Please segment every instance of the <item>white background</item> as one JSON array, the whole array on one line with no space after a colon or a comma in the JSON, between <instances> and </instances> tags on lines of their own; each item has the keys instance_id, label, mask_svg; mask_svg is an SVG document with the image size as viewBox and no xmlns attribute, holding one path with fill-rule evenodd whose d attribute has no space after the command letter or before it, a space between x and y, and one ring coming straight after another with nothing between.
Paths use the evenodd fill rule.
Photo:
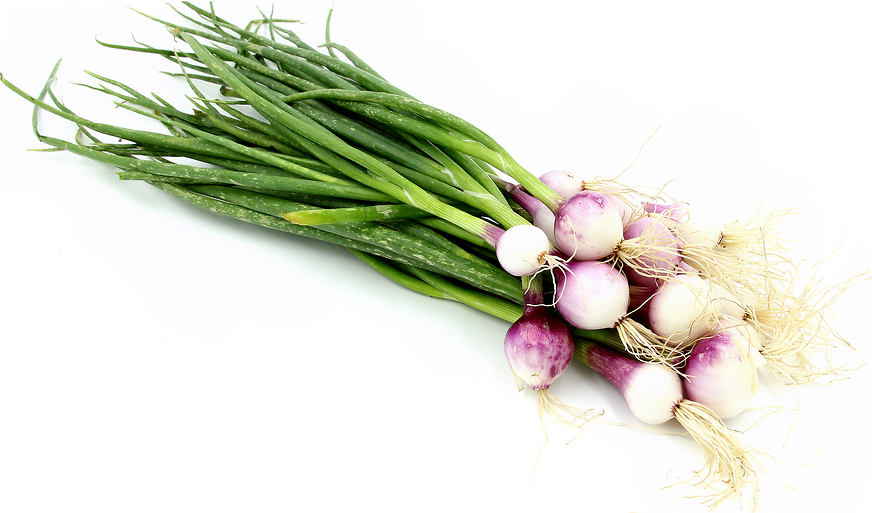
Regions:
<instances>
[{"instance_id":1,"label":"white background","mask_svg":"<svg viewBox=\"0 0 872 513\"><path fill-rule=\"evenodd\" d=\"M700 465L700 454L690 439L597 423L567 446L574 433L549 425L550 442L536 458L543 441L532 392L518 393L502 354L504 323L458 305L416 296L386 281L340 248L286 236L197 210L144 184L117 181L112 169L63 153L35 153L28 105L5 88L0 93L0 231L3 235L0 322L0 511L186 511L325 511L340 507L397 511L487 510L652 511L689 491L681 486L660 491ZM673 195L722 208L726 221L747 217L767 194L770 206L805 211L783 232L797 241L797 258L830 259L821 272L830 286L872 268L867 226L872 120L869 14L861 2L428 2L336 0L331 37L350 47L403 90L481 126L535 174L560 168L613 177L626 168L644 141L660 127L622 181L636 185L663 186ZM8 80L36 94L57 58L64 59L56 89L72 110L98 120L128 125L137 121L112 106L110 98L72 84L95 82L80 70L93 70L185 106L186 86L157 72L174 68L162 58L103 49L93 38L128 44L131 36L164 48L174 43L164 29L111 1L28 1L0 7L0 70ZM869 367L852 372L840 385L783 389L766 376L754 407L802 408L765 418L742 437L780 461L763 480L759 511L855 510L869 504ZM552 390L571 405L604 410L609 421L635 423L616 389L575 362ZM856 368L869 360L868 312L871 296L869 282L845 292L839 304L840 331L858 350L837 350L837 361ZM297 32L312 44L321 43L330 1L279 4L275 14L307 21ZM258 14L252 4L216 2L219 14L241 24ZM73 127L43 115L45 133L70 139ZM175 20L161 1L129 1L132 7ZM730 427L746 431L767 409L729 420ZM696 500L671 505L661 511L706 511Z\"/></svg>"}]
</instances>

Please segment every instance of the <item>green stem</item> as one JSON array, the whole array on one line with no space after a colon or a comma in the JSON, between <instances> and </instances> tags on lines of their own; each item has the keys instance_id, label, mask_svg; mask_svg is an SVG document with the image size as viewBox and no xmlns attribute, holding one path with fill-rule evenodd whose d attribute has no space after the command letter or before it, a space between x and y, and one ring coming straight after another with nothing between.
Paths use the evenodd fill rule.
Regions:
<instances>
[{"instance_id":1,"label":"green stem","mask_svg":"<svg viewBox=\"0 0 872 513\"><path fill-rule=\"evenodd\" d=\"M304 59L329 70L339 76L343 76L372 90L384 91L407 96L409 95L381 78L355 66L344 62L337 58L319 53L307 45L300 45L296 47L283 44L253 32L238 27L220 18L212 19L216 25L233 31L247 40L255 42L247 45L240 49L257 53L271 60L283 60L275 55L270 55L256 47L261 45L274 50L278 53ZM188 2L183 3L197 13L205 14L207 12ZM236 45L238 40L230 39L222 43ZM210 37L206 34L200 34L204 37ZM288 30L286 33L294 34ZM183 26L179 29L185 30Z\"/></svg>"},{"instance_id":2,"label":"green stem","mask_svg":"<svg viewBox=\"0 0 872 513\"><path fill-rule=\"evenodd\" d=\"M192 48L206 65L230 86L242 95L252 107L268 118L283 125L316 143L362 166L387 181L382 182L363 173L357 174L353 178L366 185L391 195L396 199L441 217L494 244L499 236L499 232L492 231L486 222L435 199L429 194L374 157L349 145L328 131L322 128L318 129L281 109L265 98L256 93L253 84L215 57L190 35L182 32L181 36Z\"/></svg>"},{"instance_id":3,"label":"green stem","mask_svg":"<svg viewBox=\"0 0 872 513\"><path fill-rule=\"evenodd\" d=\"M421 210L404 204L384 204L359 207L322 209L284 213L283 218L295 224L311 226L312 225L344 223L351 223L375 221L421 217L431 215Z\"/></svg>"},{"instance_id":4,"label":"green stem","mask_svg":"<svg viewBox=\"0 0 872 513\"><path fill-rule=\"evenodd\" d=\"M380 223L412 237L419 238L433 245L441 248L458 257L485 267L490 267L494 264L485 261L465 250L455 243L436 231L420 223L422 219L435 219L433 218L420 218L416 220L405 220L383 221Z\"/></svg>"},{"instance_id":5,"label":"green stem","mask_svg":"<svg viewBox=\"0 0 872 513\"><path fill-rule=\"evenodd\" d=\"M468 134L474 141L464 140L444 129L407 118L396 113L388 114L381 110L367 106L364 112L381 122L449 147L486 162L492 166L501 170L516 180L551 209L555 211L563 199L538 179L523 168L500 146L489 136L463 119L409 97L389 93L366 91L349 91L333 89L322 89L299 93L283 99L289 102L311 99L326 99L377 103L408 111L443 126Z\"/></svg>"},{"instance_id":6,"label":"green stem","mask_svg":"<svg viewBox=\"0 0 872 513\"><path fill-rule=\"evenodd\" d=\"M393 164L387 163L398 172L397 164L406 166L422 174L416 179L403 172L400 173L422 188L466 203L486 213L505 227L529 223L522 216L518 216L509 206L490 178L476 165L479 171L478 181L469 176L466 171L432 143L422 141L408 134L401 133L406 140L426 155L420 154L366 125L338 113L319 102L306 101L295 104L301 113L345 139L389 159ZM288 95L288 87L256 73L240 72L247 78L260 83L283 97ZM434 189L430 180L422 182L421 175L438 180L464 191L460 196L446 192L444 187ZM340 106L354 109L360 106L353 102L335 102ZM491 183L482 186L483 179ZM460 157L469 158L459 153Z\"/></svg>"},{"instance_id":7,"label":"green stem","mask_svg":"<svg viewBox=\"0 0 872 513\"><path fill-rule=\"evenodd\" d=\"M496 194L492 184L482 185L483 181L470 179L461 167L454 164L451 172L442 167L434 166L434 163L406 150L377 132L344 116L338 115L328 108L314 104L300 104L301 111L324 126L329 126L332 131L392 160L409 166L447 183L452 183L476 196L466 195L463 201L485 212L504 226L508 227L518 224L526 224L527 220L513 212L505 203L504 197ZM266 87L275 88L279 85L274 80L290 83L299 88L310 89L319 85L297 80L282 80L288 76L258 62L235 53L215 47L209 47L208 51L216 56L252 70L254 74L242 72L245 76L262 82L266 80L273 81ZM280 149L275 142L252 141L252 136L240 131L236 131L231 127L221 127L227 132L262 146L272 146ZM342 105L354 109L360 106L354 102L336 102ZM214 119L215 124L221 125L220 120ZM390 115L389 111L383 109L386 115ZM421 184L417 181L413 181L417 185Z\"/></svg>"},{"instance_id":8,"label":"green stem","mask_svg":"<svg viewBox=\"0 0 872 513\"><path fill-rule=\"evenodd\" d=\"M453 299L453 298L429 284L419 279L413 277L397 269L379 257L353 249L348 250L358 258L381 274L402 286L419 293L432 297L442 299Z\"/></svg>"},{"instance_id":9,"label":"green stem","mask_svg":"<svg viewBox=\"0 0 872 513\"><path fill-rule=\"evenodd\" d=\"M362 59L352 51L346 47L337 43L328 41L324 46L329 49L334 48L340 51L352 64L376 77L383 78L381 75Z\"/></svg>"},{"instance_id":10,"label":"green stem","mask_svg":"<svg viewBox=\"0 0 872 513\"><path fill-rule=\"evenodd\" d=\"M312 227L298 226L271 215L264 214L241 206L197 193L186 187L164 182L148 182L154 187L201 208L242 221L261 226L354 249L410 265L421 265L417 261L379 246L345 237Z\"/></svg>"},{"instance_id":11,"label":"green stem","mask_svg":"<svg viewBox=\"0 0 872 513\"><path fill-rule=\"evenodd\" d=\"M510 322L517 320L523 312L523 306L505 301L475 289L461 286L453 283L440 276L412 266L403 266L409 273L413 274L425 282L454 298L460 302L491 315Z\"/></svg>"},{"instance_id":12,"label":"green stem","mask_svg":"<svg viewBox=\"0 0 872 513\"><path fill-rule=\"evenodd\" d=\"M492 252L495 248L479 237L474 236L450 223L442 219L433 217L418 219L417 222L432 229L452 236L479 247L484 248Z\"/></svg>"},{"instance_id":13,"label":"green stem","mask_svg":"<svg viewBox=\"0 0 872 513\"><path fill-rule=\"evenodd\" d=\"M94 122L78 116L69 111L56 108L31 96L1 76L0 82L14 92L23 98L39 108L80 125L90 128L100 133L134 142L146 146L156 146L212 156L252 162L257 161L244 155L228 151L225 147L203 140L187 137L170 136L153 132L123 128L117 126Z\"/></svg>"},{"instance_id":14,"label":"green stem","mask_svg":"<svg viewBox=\"0 0 872 513\"><path fill-rule=\"evenodd\" d=\"M324 183L314 180L299 179L270 175L244 173L216 168L208 168L179 164L170 164L121 156L95 150L85 146L49 137L43 136L40 141L50 145L90 159L112 165L123 170L201 182L216 183L285 191L324 195L370 201L383 201L391 199L371 189L354 185Z\"/></svg>"},{"instance_id":15,"label":"green stem","mask_svg":"<svg viewBox=\"0 0 872 513\"><path fill-rule=\"evenodd\" d=\"M406 257L405 262L437 273L444 274L510 300L520 302L522 298L519 282L499 268L480 260L463 258L439 246L427 241L375 223L356 223L352 225L342 224L316 225L317 229L384 248L392 252ZM281 218L285 213L303 210L312 210L313 207L235 187L217 186L192 186L191 190L255 211L281 219L284 222L296 226Z\"/></svg>"},{"instance_id":16,"label":"green stem","mask_svg":"<svg viewBox=\"0 0 872 513\"><path fill-rule=\"evenodd\" d=\"M164 122L184 130L194 136L201 139L225 148L234 154L239 155L286 170L299 176L309 179L327 183L358 186L354 181L336 177L293 163L280 155L263 149L244 145L233 141L228 138L206 132L191 125L177 120L160 118L149 113L143 112L124 104L119 104L119 107L135 111L142 115L156 118Z\"/></svg>"}]
</instances>

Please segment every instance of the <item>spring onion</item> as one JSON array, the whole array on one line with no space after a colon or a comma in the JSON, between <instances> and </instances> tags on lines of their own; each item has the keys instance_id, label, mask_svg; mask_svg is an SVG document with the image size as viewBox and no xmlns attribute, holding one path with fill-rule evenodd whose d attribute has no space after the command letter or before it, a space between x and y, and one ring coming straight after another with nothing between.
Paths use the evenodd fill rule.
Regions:
<instances>
[{"instance_id":1,"label":"spring onion","mask_svg":"<svg viewBox=\"0 0 872 513\"><path fill-rule=\"evenodd\" d=\"M191 89L186 109L111 78L91 72L100 86L87 86L108 96L120 109L164 126L167 134L112 125L73 113L52 91L53 71L40 95L30 95L1 75L3 85L34 107L33 128L37 139L49 147L117 168L121 180L144 182L183 201L244 222L340 245L390 280L429 297L456 301L510 322L502 345L510 371L537 393L540 419L579 429L596 416L559 401L550 389L567 371L573 356L617 386L638 421L657 425L676 419L703 450L704 464L692 484L713 492L712 507L751 489L754 505L758 486L756 453L722 422L747 411L758 385L757 368L763 365L798 384L835 371L812 365L811 358L838 338L826 313L849 283L821 293L815 281L806 289L792 285L796 266L775 228L786 212L762 213L745 222L724 225L705 213L705 202L681 202L658 192L655 198L609 180L587 179L577 171L556 171L535 177L487 133L468 121L420 100L390 82L348 48L328 41L324 52L310 46L270 15L241 27L185 1L187 25L146 16L168 28L172 38L190 51L101 43L114 50L161 56L178 69L172 74ZM37 112L49 113L77 126L69 140L46 135L37 124Z\"/></svg>"}]
</instances>

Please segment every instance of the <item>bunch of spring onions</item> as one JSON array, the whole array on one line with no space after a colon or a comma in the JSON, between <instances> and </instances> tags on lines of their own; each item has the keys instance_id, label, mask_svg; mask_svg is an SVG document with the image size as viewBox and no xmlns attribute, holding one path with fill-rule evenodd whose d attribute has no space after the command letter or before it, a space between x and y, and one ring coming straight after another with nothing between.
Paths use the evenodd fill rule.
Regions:
<instances>
[{"instance_id":1,"label":"bunch of spring onions","mask_svg":"<svg viewBox=\"0 0 872 513\"><path fill-rule=\"evenodd\" d=\"M31 96L3 77L3 84L34 105L33 129L38 139L49 146L116 167L121 180L139 180L197 206L250 223L341 245L386 277L421 294L458 301L511 323L504 340L505 355L519 385L537 391L540 418L579 429L598 416L594 410L564 403L549 391L575 358L615 384L640 422L656 426L675 418L702 449L704 459L691 484L709 491L712 508L749 490L754 505L762 467L758 453L722 422L746 410L758 388L757 368L765 367L788 383L805 384L835 374L828 357L834 342L844 342L830 327L828 314L840 291L852 283L823 289L815 279L804 281L777 227L792 211L760 212L751 219L724 225L704 211L704 197L688 203L666 196L657 185L641 188L570 172L530 173L490 136L464 120L420 101L387 81L347 47L327 41L324 52L307 45L284 22L265 15L243 27L226 21L213 11L185 2L184 25L156 18L186 50L100 43L122 51L162 56L174 64L178 78L190 87L190 106L177 106L106 76L91 73L100 85L93 86L122 107L165 124L166 134L125 128L88 119L68 109L52 92L53 71L42 92ZM40 110L67 119L79 127L72 141L41 134L36 117ZM203 84L220 86L220 98L204 95Z\"/></svg>"}]
</instances>

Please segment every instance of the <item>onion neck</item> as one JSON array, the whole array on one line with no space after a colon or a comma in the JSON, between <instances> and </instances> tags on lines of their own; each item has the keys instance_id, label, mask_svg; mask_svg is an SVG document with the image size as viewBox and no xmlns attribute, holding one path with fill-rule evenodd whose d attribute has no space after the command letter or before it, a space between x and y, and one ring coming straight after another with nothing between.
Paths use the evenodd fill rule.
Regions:
<instances>
[{"instance_id":1,"label":"onion neck","mask_svg":"<svg viewBox=\"0 0 872 513\"><path fill-rule=\"evenodd\" d=\"M524 290L524 317L544 310L544 290L541 277L537 275L532 276L526 276L522 277L522 286Z\"/></svg>"},{"instance_id":2,"label":"onion neck","mask_svg":"<svg viewBox=\"0 0 872 513\"><path fill-rule=\"evenodd\" d=\"M593 370L607 379L622 392L623 392L636 370L644 364L621 355L594 342L588 340L576 338L576 347L574 355L577 359Z\"/></svg>"}]
</instances>

